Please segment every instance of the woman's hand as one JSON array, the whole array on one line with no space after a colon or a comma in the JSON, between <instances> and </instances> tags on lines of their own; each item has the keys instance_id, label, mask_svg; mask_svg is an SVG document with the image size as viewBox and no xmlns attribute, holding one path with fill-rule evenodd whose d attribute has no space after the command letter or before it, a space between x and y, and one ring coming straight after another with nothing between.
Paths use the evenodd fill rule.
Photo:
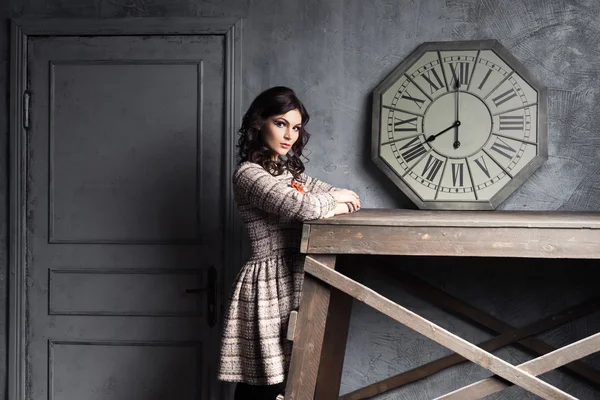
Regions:
<instances>
[{"instance_id":1,"label":"woman's hand","mask_svg":"<svg viewBox=\"0 0 600 400\"><path fill-rule=\"evenodd\" d=\"M334 216L335 215L345 214L350 212L350 210L349 206L345 203L337 203L335 208L327 213L326 215L321 218L326 219Z\"/></svg>"},{"instance_id":2,"label":"woman's hand","mask_svg":"<svg viewBox=\"0 0 600 400\"><path fill-rule=\"evenodd\" d=\"M331 192L337 203L341 203L345 205L345 203L349 203L353 206L354 210L360 209L360 203L359 196L354 192L350 190L346 189L338 189L340 190L335 190Z\"/></svg>"}]
</instances>

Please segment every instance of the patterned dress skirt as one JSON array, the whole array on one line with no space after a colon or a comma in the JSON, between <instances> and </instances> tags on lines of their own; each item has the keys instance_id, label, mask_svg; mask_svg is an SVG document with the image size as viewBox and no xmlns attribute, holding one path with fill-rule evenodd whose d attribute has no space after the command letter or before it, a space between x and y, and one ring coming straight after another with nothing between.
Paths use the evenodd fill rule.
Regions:
<instances>
[{"instance_id":1,"label":"patterned dress skirt","mask_svg":"<svg viewBox=\"0 0 600 400\"><path fill-rule=\"evenodd\" d=\"M283 382L287 376L292 348L292 342L286 339L287 329L290 312L298 308L302 285L304 256L296 253L268 257L257 260L251 260L245 264L235 279L227 313L224 323L218 379L233 382L243 382L254 385L269 385Z\"/></svg>"}]
</instances>

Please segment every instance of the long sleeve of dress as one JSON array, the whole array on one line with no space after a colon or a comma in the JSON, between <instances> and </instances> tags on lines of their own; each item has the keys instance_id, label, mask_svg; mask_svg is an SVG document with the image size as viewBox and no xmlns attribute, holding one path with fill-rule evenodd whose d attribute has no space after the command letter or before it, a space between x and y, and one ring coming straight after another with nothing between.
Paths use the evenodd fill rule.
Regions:
<instances>
[{"instance_id":1,"label":"long sleeve of dress","mask_svg":"<svg viewBox=\"0 0 600 400\"><path fill-rule=\"evenodd\" d=\"M253 163L245 163L236 170L233 179L234 188L243 198L254 206L266 212L285 216L302 221L319 219L335 208L336 204L335 198L329 193L302 193L290 186L288 181L273 176L260 165Z\"/></svg>"},{"instance_id":2,"label":"long sleeve of dress","mask_svg":"<svg viewBox=\"0 0 600 400\"><path fill-rule=\"evenodd\" d=\"M305 183L304 184L307 191L314 193L324 193L329 192L336 189L331 185L316 178L311 177L305 174L302 174L302 178Z\"/></svg>"}]
</instances>

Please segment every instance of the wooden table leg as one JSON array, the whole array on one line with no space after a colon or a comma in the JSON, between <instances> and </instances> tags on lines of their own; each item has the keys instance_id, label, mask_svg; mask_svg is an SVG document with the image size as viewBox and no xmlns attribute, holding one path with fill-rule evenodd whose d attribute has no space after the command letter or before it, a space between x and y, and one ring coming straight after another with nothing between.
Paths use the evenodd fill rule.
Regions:
<instances>
[{"instance_id":1,"label":"wooden table leg","mask_svg":"<svg viewBox=\"0 0 600 400\"><path fill-rule=\"evenodd\" d=\"M352 308L352 297L341 291L332 288L323 345L323 348L317 380L315 395L315 400L326 400L337 399L339 396L339 389L341 384L343 365L346 347L348 331ZM348 277L356 278L358 270L357 264L347 257L338 257L336 269Z\"/></svg>"},{"instance_id":2,"label":"wooden table leg","mask_svg":"<svg viewBox=\"0 0 600 400\"><path fill-rule=\"evenodd\" d=\"M294 339L293 347L285 392L285 400L312 400L314 396L321 354L330 299L330 289L328 285L305 273ZM336 255L306 256L307 260L311 257L333 269L335 268Z\"/></svg>"},{"instance_id":3,"label":"wooden table leg","mask_svg":"<svg viewBox=\"0 0 600 400\"><path fill-rule=\"evenodd\" d=\"M330 268L325 264L308 257L305 264L306 276L311 275L350 295L386 315L432 340L455 352L499 376L546 400L577 400L573 396L490 353L467 341L455 335L441 327L401 306L359 283Z\"/></svg>"}]
</instances>

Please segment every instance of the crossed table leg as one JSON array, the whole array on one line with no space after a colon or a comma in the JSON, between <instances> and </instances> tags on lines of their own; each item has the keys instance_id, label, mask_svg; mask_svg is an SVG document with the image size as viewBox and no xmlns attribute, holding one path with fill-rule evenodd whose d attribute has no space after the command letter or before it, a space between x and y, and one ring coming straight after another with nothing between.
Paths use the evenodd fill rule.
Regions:
<instances>
[{"instance_id":1,"label":"crossed table leg","mask_svg":"<svg viewBox=\"0 0 600 400\"><path fill-rule=\"evenodd\" d=\"M334 270L335 264L335 256L310 256L306 257L305 268L306 272L302 302L300 309L285 399L292 399L335 398L339 389L339 379L334 379L328 393L335 393L334 397L321 397L319 390L315 393L317 377L327 373L319 370L320 358L323 350L328 354L329 346L322 348L328 309L331 296L328 285L336 289L334 298L345 294L361 301L473 362L489 370L495 374L545 399L574 399L574 397L535 377L536 371L531 369L530 362L520 368L512 365L423 318ZM593 336L585 340L541 357L543 365L557 365L556 359L567 355L579 358L600 350L598 339ZM347 333L347 319L344 315L341 323L331 328L342 333ZM345 335L340 334L337 345L338 349L345 346ZM334 369L336 374L340 369L339 357ZM344 303L338 299L338 304Z\"/></svg>"},{"instance_id":2,"label":"crossed table leg","mask_svg":"<svg viewBox=\"0 0 600 400\"><path fill-rule=\"evenodd\" d=\"M600 333L588 337L535 359L519 365L518 368L529 374L536 376L547 372L562 366L570 362L581 358L596 352L600 349ZM511 385L495 377L490 377L459 389L435 399L436 400L465 400L478 399L502 390Z\"/></svg>"},{"instance_id":3,"label":"crossed table leg","mask_svg":"<svg viewBox=\"0 0 600 400\"><path fill-rule=\"evenodd\" d=\"M377 266L380 272L398 281L407 290L415 296L427 302L463 319L477 324L493 333L499 335L476 345L487 351L492 352L508 345L516 344L524 349L538 356L552 352L557 349L534 336L545 332L579 318L600 311L600 297L585 302L571 307L524 326L516 328L442 291L422 280L395 267L394 263L385 258L377 261ZM371 384L340 396L339 400L363 400L427 377L442 370L466 361L463 357L457 354L451 354L399 374ZM600 386L600 371L580 361L575 361L564 366L570 372L585 379L596 386Z\"/></svg>"}]
</instances>

